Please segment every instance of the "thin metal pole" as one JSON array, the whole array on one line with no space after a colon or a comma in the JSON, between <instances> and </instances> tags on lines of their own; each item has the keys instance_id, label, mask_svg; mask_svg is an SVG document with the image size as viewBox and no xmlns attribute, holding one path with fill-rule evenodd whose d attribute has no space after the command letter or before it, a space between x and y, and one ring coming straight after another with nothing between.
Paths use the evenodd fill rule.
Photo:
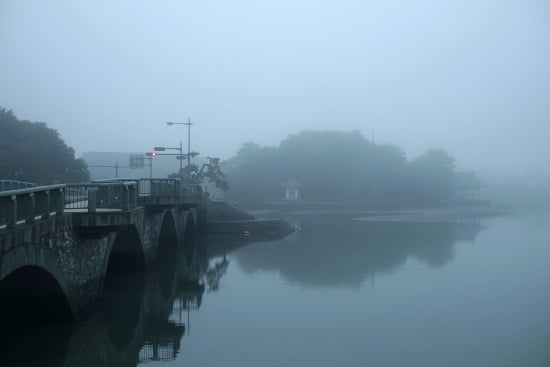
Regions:
<instances>
[{"instance_id":1,"label":"thin metal pole","mask_svg":"<svg viewBox=\"0 0 550 367\"><path fill-rule=\"evenodd\" d=\"M188 119L188 154L187 158L188 160L187 165L190 166L190 157L191 159L190 152L191 152L190 145L190 138L191 140L190 133L191 129L190 131L191 124L190 117Z\"/></svg>"},{"instance_id":2,"label":"thin metal pole","mask_svg":"<svg viewBox=\"0 0 550 367\"><path fill-rule=\"evenodd\" d=\"M115 162L115 178L118 178L118 162Z\"/></svg>"},{"instance_id":3,"label":"thin metal pole","mask_svg":"<svg viewBox=\"0 0 550 367\"><path fill-rule=\"evenodd\" d=\"M150 162L149 167L150 169L149 168L150 174L150 179L152 179L152 165L153 157L150 157L149 160Z\"/></svg>"},{"instance_id":4,"label":"thin metal pole","mask_svg":"<svg viewBox=\"0 0 550 367\"><path fill-rule=\"evenodd\" d=\"M181 175L183 174L182 169L183 151L182 146L182 142L180 139L180 145L179 150L180 154L179 158L180 164L180 170L179 175Z\"/></svg>"}]
</instances>

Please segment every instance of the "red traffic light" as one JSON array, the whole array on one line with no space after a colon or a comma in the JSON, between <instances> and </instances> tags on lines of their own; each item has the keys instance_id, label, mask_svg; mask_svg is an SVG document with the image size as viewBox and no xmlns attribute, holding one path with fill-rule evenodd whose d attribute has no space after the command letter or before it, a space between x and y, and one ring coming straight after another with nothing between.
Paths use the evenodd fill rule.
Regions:
<instances>
[{"instance_id":1,"label":"red traffic light","mask_svg":"<svg viewBox=\"0 0 550 367\"><path fill-rule=\"evenodd\" d=\"M146 153L146 156L154 157L158 154L155 152L150 152Z\"/></svg>"}]
</instances>

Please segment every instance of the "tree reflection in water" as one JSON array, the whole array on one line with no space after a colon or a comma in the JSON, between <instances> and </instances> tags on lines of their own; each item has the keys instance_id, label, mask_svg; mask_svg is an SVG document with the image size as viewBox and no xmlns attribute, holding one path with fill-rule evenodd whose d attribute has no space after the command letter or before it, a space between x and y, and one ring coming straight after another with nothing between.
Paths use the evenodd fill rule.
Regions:
<instances>
[{"instance_id":1,"label":"tree reflection in water","mask_svg":"<svg viewBox=\"0 0 550 367\"><path fill-rule=\"evenodd\" d=\"M36 328L25 335L18 335L15 343L10 339L10 348L1 352L1 365L36 366L55 361L55 365L72 366L134 366L144 362L173 360L180 353L184 335L190 332L191 313L200 309L205 291L214 292L219 290L220 280L227 271L231 259L235 259L245 271L274 270L291 281L306 286L359 286L364 280L402 265L408 258L416 258L430 266L445 266L453 257L456 241L473 241L482 229L478 222L412 223L354 221L352 216L340 215L310 215L299 218L300 231L281 240L244 246L250 240L246 238L234 238L220 242L212 241L213 245L209 254L210 241L203 238L195 238L193 259L187 259L183 246L144 273L130 275L112 284L102 303L102 309L63 333L55 333L53 329L41 330ZM230 257L226 257L226 251L237 250ZM37 350L36 345L48 346ZM171 269L175 275L165 273ZM127 316L131 308L133 317ZM4 339L13 337L4 334Z\"/></svg>"},{"instance_id":2,"label":"tree reflection in water","mask_svg":"<svg viewBox=\"0 0 550 367\"><path fill-rule=\"evenodd\" d=\"M206 272L206 279L208 286L208 291L213 292L218 291L219 287L220 280L226 272L229 264L229 262L224 254L222 259L216 261L210 266Z\"/></svg>"},{"instance_id":3,"label":"tree reflection in water","mask_svg":"<svg viewBox=\"0 0 550 367\"><path fill-rule=\"evenodd\" d=\"M240 249L233 256L245 272L265 271L276 271L289 281L312 287L327 286L340 286L359 287L362 282L378 273L384 273L404 264L408 258L416 258L431 266L443 266L453 259L455 243L459 241L473 241L483 228L478 221L448 222L408 222L358 221L351 215L322 214L288 218L302 229L298 232L280 241L260 243Z\"/></svg>"}]
</instances>

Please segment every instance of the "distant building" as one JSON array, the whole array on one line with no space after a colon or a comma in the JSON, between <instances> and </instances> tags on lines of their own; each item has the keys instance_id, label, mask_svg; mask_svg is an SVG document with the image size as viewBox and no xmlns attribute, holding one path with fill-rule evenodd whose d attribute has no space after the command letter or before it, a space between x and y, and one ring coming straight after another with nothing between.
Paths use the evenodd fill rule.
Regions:
<instances>
[{"instance_id":1,"label":"distant building","mask_svg":"<svg viewBox=\"0 0 550 367\"><path fill-rule=\"evenodd\" d=\"M293 178L288 181L284 183L281 185L285 190L285 195L284 200L293 201L302 199L301 198L300 189L301 185Z\"/></svg>"}]
</instances>

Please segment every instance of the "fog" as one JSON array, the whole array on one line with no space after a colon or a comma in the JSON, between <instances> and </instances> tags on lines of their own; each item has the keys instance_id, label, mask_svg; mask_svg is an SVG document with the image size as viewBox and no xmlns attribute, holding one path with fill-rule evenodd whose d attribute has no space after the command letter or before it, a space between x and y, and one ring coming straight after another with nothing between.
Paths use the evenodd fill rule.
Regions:
<instances>
[{"instance_id":1,"label":"fog","mask_svg":"<svg viewBox=\"0 0 550 367\"><path fill-rule=\"evenodd\" d=\"M305 129L359 130L375 142L396 144L411 158L430 148L443 148L455 157L460 168L499 173L549 172L550 98L550 2L543 0L425 1L245 1L76 1L0 0L0 106L12 109L19 118L47 122L80 154L87 151L146 151L157 145L171 145L187 138L184 127L166 126L164 122L192 120L192 149L206 155L230 158L246 140L274 146L287 136Z\"/></svg>"}]
</instances>

